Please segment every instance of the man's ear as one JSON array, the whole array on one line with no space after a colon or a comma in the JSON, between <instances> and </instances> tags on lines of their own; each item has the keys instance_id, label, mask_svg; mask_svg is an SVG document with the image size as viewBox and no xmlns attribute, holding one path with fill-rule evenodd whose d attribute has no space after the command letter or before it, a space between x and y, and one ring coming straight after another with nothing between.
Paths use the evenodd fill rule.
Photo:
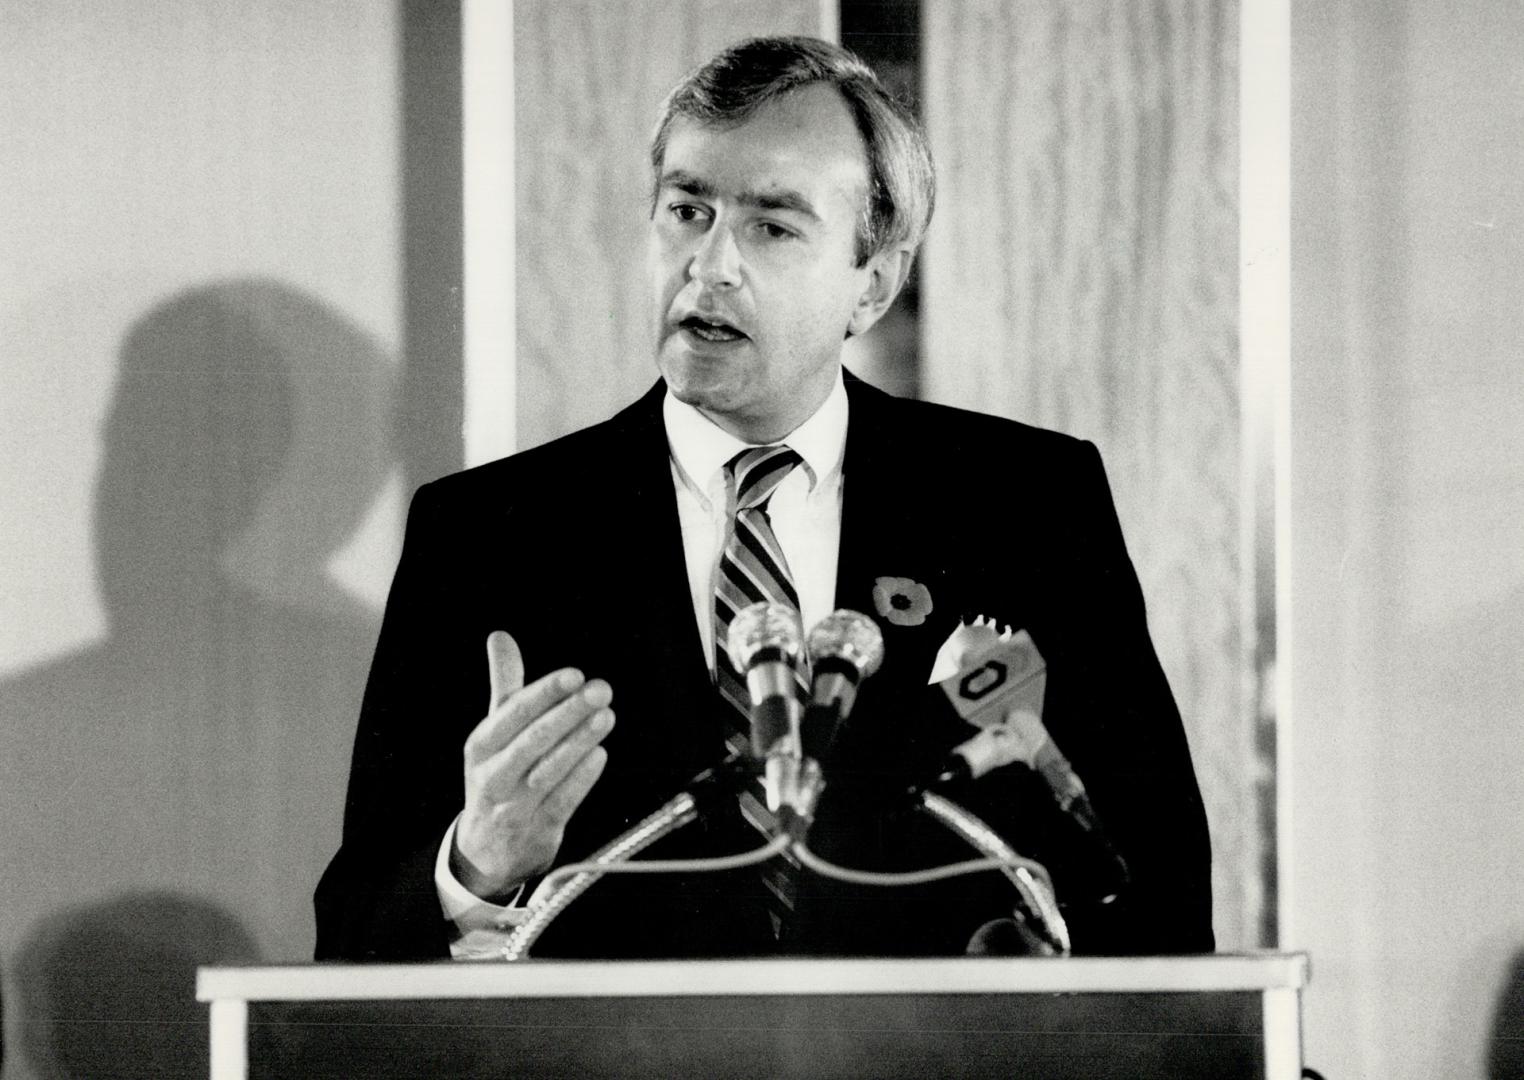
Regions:
<instances>
[{"instance_id":1,"label":"man's ear","mask_svg":"<svg viewBox=\"0 0 1524 1080\"><path fill-rule=\"evenodd\" d=\"M906 282L913 260L914 251L906 245L885 250L872 257L866 267L867 277L866 286L853 310L848 328L849 336L859 336L872 327L890 307Z\"/></svg>"}]
</instances>

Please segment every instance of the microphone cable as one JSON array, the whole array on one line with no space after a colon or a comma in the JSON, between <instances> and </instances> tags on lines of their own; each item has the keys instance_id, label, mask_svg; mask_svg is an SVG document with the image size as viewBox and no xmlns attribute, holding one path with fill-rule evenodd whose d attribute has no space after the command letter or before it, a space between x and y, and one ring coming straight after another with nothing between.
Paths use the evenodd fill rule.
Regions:
<instances>
[{"instance_id":1,"label":"microphone cable","mask_svg":"<svg viewBox=\"0 0 1524 1080\"><path fill-rule=\"evenodd\" d=\"M869 871L842 866L823 859L802 843L794 845L794 852L803 866L822 876L853 884L893 887L920 885L980 872L1025 870L1048 888L1052 887L1047 871L1041 864L1018 855L983 857L935 867L903 872Z\"/></svg>"},{"instance_id":2,"label":"microphone cable","mask_svg":"<svg viewBox=\"0 0 1524 1080\"><path fill-rule=\"evenodd\" d=\"M699 859L673 860L628 860L612 862L588 861L568 864L557 868L546 875L539 889L552 890L559 888L563 882L581 873L607 874L612 873L691 873L714 872L743 868L759 864L783 852L789 847L790 837L780 833L765 845L747 852Z\"/></svg>"},{"instance_id":3,"label":"microphone cable","mask_svg":"<svg viewBox=\"0 0 1524 1080\"><path fill-rule=\"evenodd\" d=\"M854 884L877 886L904 886L922 884L995 869L1004 874L1015 888L1028 919L1056 955L1067 955L1072 951L1068 927L1059 909L1050 875L1040 863L1017 854L1003 838L977 816L938 794L928 791L921 794L920 808L982 854L982 858L917 871L899 872L873 872L838 866L810 852L802 842L794 844L793 850L802 865L821 875Z\"/></svg>"},{"instance_id":4,"label":"microphone cable","mask_svg":"<svg viewBox=\"0 0 1524 1080\"><path fill-rule=\"evenodd\" d=\"M745 763L743 758L733 757L695 778L690 790L682 792L585 860L556 868L541 881L528 902L529 916L515 928L500 952L503 959L510 961L524 960L530 948L560 913L607 873L678 873L711 872L740 868L764 862L787 849L792 837L781 833L761 847L739 854L702 859L632 861L636 855L661 839L700 818L709 800L728 788Z\"/></svg>"}]
</instances>

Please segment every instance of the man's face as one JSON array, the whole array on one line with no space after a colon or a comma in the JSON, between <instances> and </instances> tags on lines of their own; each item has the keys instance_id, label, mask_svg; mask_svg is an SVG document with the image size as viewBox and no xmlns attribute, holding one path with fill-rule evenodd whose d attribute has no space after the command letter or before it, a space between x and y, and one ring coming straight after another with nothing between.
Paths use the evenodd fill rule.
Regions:
<instances>
[{"instance_id":1,"label":"man's face","mask_svg":"<svg viewBox=\"0 0 1524 1080\"><path fill-rule=\"evenodd\" d=\"M864 316L861 302L874 277L873 265L854 267L855 230L867 184L865 148L847 106L834 87L814 83L767 103L740 126L718 129L681 116L670 124L653 214L648 260L656 303L658 367L677 398L700 409L723 428L750 442L779 439L808 418L830 392L848 326L861 333L879 312Z\"/></svg>"}]
</instances>

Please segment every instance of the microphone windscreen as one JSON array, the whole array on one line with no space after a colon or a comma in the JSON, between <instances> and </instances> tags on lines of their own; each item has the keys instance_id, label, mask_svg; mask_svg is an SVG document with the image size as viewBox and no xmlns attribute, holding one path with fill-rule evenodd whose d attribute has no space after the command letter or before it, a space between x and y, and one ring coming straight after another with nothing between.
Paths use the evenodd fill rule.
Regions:
<instances>
[{"instance_id":1,"label":"microphone windscreen","mask_svg":"<svg viewBox=\"0 0 1524 1080\"><path fill-rule=\"evenodd\" d=\"M738 612L730 624L725 645L726 650L737 673L745 675L764 650L777 651L787 663L798 659L802 640L799 614L787 605L764 601L750 605Z\"/></svg>"},{"instance_id":2,"label":"microphone windscreen","mask_svg":"<svg viewBox=\"0 0 1524 1080\"><path fill-rule=\"evenodd\" d=\"M1001 918L984 923L971 936L965 951L969 956L1056 956L1054 949L1031 930L1024 921L1012 918Z\"/></svg>"},{"instance_id":3,"label":"microphone windscreen","mask_svg":"<svg viewBox=\"0 0 1524 1080\"><path fill-rule=\"evenodd\" d=\"M876 622L867 616L849 609L837 609L821 620L808 632L807 647L812 663L818 667L824 663L829 667L831 662L844 663L856 672L855 682L871 676L878 670L884 655L883 635Z\"/></svg>"}]
</instances>

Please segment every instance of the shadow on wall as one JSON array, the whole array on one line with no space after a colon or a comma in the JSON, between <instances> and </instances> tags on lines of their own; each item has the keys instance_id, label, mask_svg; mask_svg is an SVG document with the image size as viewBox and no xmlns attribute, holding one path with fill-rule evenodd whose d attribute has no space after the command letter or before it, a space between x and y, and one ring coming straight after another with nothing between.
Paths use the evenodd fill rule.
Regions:
<instances>
[{"instance_id":1,"label":"shadow on wall","mask_svg":"<svg viewBox=\"0 0 1524 1080\"><path fill-rule=\"evenodd\" d=\"M327 575L327 560L354 534L391 471L393 362L369 335L319 300L277 282L241 279L180 293L138 320L125 339L94 503L99 589L109 616L107 640L0 685L0 820L6 823L0 879L0 955L11 960L23 938L31 943L4 990L7 1002L23 1002L30 1028L59 1031L65 1015L88 1017L121 1045L101 1044L121 1065L112 1075L170 1075L131 1059L162 1041L185 1043L157 1049L176 1062L206 1042L200 1020L183 1030L170 1022L195 1012L188 974L195 964L261 954L274 961L306 960L313 946L311 892L337 841L355 716L379 614L340 589ZM172 1026L133 1027L150 1006ZM63 1075L108 1075L98 1069L80 1073L54 1048Z\"/></svg>"},{"instance_id":2,"label":"shadow on wall","mask_svg":"<svg viewBox=\"0 0 1524 1080\"><path fill-rule=\"evenodd\" d=\"M234 915L213 904L181 895L129 894L53 915L40 925L19 956L21 1046L39 1076L53 1079L122 1076L169 1078L206 1077L208 1069L207 1007L194 1002L195 969L201 964L251 964L259 959L253 940Z\"/></svg>"},{"instance_id":3,"label":"shadow on wall","mask_svg":"<svg viewBox=\"0 0 1524 1080\"><path fill-rule=\"evenodd\" d=\"M1524 1075L1524 947L1515 953L1504 982L1494 1015L1488 1054L1488 1069L1486 1075L1490 1080L1517 1080Z\"/></svg>"}]
</instances>

